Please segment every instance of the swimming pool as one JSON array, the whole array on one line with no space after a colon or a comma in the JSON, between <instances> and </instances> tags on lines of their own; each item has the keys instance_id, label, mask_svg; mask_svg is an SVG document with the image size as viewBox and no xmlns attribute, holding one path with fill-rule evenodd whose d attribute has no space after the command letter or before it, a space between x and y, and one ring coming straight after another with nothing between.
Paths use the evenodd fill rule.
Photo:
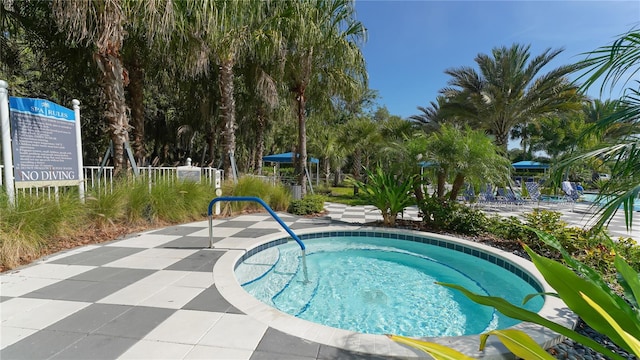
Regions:
<instances>
[{"instance_id":1,"label":"swimming pool","mask_svg":"<svg viewBox=\"0 0 640 360\"><path fill-rule=\"evenodd\" d=\"M593 203L594 203L595 205L598 194L596 194L586 193L582 195L580 199L586 202ZM636 199L634 203L634 211L640 211L640 199ZM605 198L600 200L598 204L599 204L603 205L607 203L608 199L609 198ZM621 205L620 208L624 208Z\"/></svg>"},{"instance_id":2,"label":"swimming pool","mask_svg":"<svg viewBox=\"0 0 640 360\"><path fill-rule=\"evenodd\" d=\"M372 334L394 334L417 337L454 336L478 334L486 331L516 325L517 321L499 314L491 308L474 303L457 291L437 285L435 281L458 284L476 293L504 298L513 303L520 304L526 295L541 292L541 286L521 270L519 277L503 260L492 257L493 263L470 248L449 248L430 243L434 240L424 237L371 232L326 233L321 237L306 240L306 264L302 263L300 248L294 243L286 243L266 249L251 256L238 265L235 272L244 289L265 304L302 319L341 329ZM536 312L542 307L543 299L538 297L526 304L527 309Z\"/></svg>"},{"instance_id":3,"label":"swimming pool","mask_svg":"<svg viewBox=\"0 0 640 360\"><path fill-rule=\"evenodd\" d=\"M272 329L297 337L303 340L343 350L369 354L381 357L430 358L420 351L398 344L383 335L362 333L323 325L302 319L283 312L262 302L243 289L235 274L235 269L245 260L258 253L289 241L284 233L277 233L256 238L231 238L216 243L216 247L224 249L224 254L216 261L213 271L213 280L220 295L229 302L234 310L248 315ZM478 243L439 234L426 234L422 232L407 230L372 228L364 226L342 225L331 224L327 226L295 231L307 243L330 234L336 236L373 231L391 239L409 239L415 237L426 239L434 245L468 253L510 269L520 277L525 275L542 286L543 292L555 292L548 285L532 263L510 253ZM478 351L480 337L476 335L431 337L425 339L454 348L472 357L480 357L488 359L498 359L510 354L496 337L488 337L484 351ZM547 296L538 314L565 327L574 327L578 319L559 298ZM509 328L524 331L539 344L546 348L555 344L562 340L558 335L538 325L521 322Z\"/></svg>"}]
</instances>

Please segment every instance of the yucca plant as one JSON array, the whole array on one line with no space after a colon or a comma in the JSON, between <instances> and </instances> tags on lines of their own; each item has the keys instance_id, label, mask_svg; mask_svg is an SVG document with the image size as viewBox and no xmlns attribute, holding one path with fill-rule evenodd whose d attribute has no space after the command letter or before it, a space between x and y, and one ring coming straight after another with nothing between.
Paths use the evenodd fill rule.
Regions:
<instances>
[{"instance_id":1,"label":"yucca plant","mask_svg":"<svg viewBox=\"0 0 640 360\"><path fill-rule=\"evenodd\" d=\"M609 337L612 342L633 354L640 357L640 314L638 305L640 297L640 281L637 274L619 255L615 256L614 264L619 274L618 283L624 290L624 298L613 291L596 271L571 257L554 237L532 228L543 242L561 252L566 265L539 255L524 245L534 264L557 294L546 294L560 297L574 313L578 315L593 329ZM611 359L625 359L622 356L601 345L592 339L544 318L537 314L512 304L500 298L475 294L457 285L441 283L439 284L459 291L477 303L493 307L504 315L520 320L539 324L592 349ZM548 353L523 332L517 330L508 329L491 331L481 335L480 350L484 349L487 337L496 335L508 349L518 356L525 359L554 359ZM398 336L390 335L391 339L417 348L427 352L437 359L469 358L453 349L446 348L441 345ZM523 300L525 303L529 298L544 294L532 294Z\"/></svg>"},{"instance_id":2,"label":"yucca plant","mask_svg":"<svg viewBox=\"0 0 640 360\"><path fill-rule=\"evenodd\" d=\"M382 213L383 221L386 227L395 224L398 213L402 212L407 207L416 203L412 195L413 187L413 178L401 178L389 173L385 173L381 167L378 167L374 172L366 169L367 183L356 181L355 186L360 190L362 198L370 204L378 208Z\"/></svg>"}]
</instances>

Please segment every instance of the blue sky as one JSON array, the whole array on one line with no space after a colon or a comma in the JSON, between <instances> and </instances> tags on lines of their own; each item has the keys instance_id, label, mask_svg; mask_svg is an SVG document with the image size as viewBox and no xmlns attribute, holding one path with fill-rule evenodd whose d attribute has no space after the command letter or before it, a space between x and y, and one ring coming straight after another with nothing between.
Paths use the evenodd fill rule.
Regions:
<instances>
[{"instance_id":1,"label":"blue sky","mask_svg":"<svg viewBox=\"0 0 640 360\"><path fill-rule=\"evenodd\" d=\"M581 54L611 43L617 36L631 29L640 27L640 1L494 1L356 0L357 19L361 21L368 30L368 40L362 47L369 75L370 88L379 91L378 105L387 107L391 114L405 118L418 113L417 106L428 106L430 101L434 101L440 89L447 86L448 76L443 73L445 69L466 66L477 68L474 59L478 53L489 54L494 47L509 46L515 43L531 45L531 56L537 56L547 48L565 48L542 72L548 71L555 67L576 62L584 58ZM603 98L620 97L618 91L612 94L606 93ZM591 90L588 95L599 98L599 91Z\"/></svg>"}]
</instances>

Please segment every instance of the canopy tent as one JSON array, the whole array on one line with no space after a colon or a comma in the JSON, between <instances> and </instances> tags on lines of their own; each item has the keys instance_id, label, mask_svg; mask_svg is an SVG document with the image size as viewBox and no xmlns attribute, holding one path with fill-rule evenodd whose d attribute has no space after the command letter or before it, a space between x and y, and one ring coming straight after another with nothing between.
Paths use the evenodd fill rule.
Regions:
<instances>
[{"instance_id":1,"label":"canopy tent","mask_svg":"<svg viewBox=\"0 0 640 360\"><path fill-rule=\"evenodd\" d=\"M288 152L286 153L276 154L265 156L263 158L263 162L267 162L288 163L292 163L293 161L293 152ZM319 160L317 158L309 157L308 160L310 163L319 164ZM296 154L297 158L300 154Z\"/></svg>"},{"instance_id":2,"label":"canopy tent","mask_svg":"<svg viewBox=\"0 0 640 360\"><path fill-rule=\"evenodd\" d=\"M520 161L515 163L514 164L513 162L512 167L517 170L524 170L531 169L540 170L540 169L544 170L549 168L549 165L547 164L542 163L533 161Z\"/></svg>"},{"instance_id":3,"label":"canopy tent","mask_svg":"<svg viewBox=\"0 0 640 360\"><path fill-rule=\"evenodd\" d=\"M292 152L286 152L288 153L275 154L264 156L262 160L264 162L274 162L278 164L283 163L293 163L293 159L294 153ZM308 162L311 163L316 164L316 185L320 184L319 183L319 160L316 158L308 157ZM309 176L309 172L305 164L305 170L307 173L308 182L313 194L313 188L311 182L311 177ZM297 153L296 156L300 156ZM275 165L274 167L274 173L275 171Z\"/></svg>"}]
</instances>

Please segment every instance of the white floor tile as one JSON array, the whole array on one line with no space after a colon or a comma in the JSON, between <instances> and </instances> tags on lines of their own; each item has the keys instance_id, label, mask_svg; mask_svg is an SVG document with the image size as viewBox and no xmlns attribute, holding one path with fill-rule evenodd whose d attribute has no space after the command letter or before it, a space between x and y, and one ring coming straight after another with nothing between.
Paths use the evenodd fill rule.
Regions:
<instances>
[{"instance_id":1,"label":"white floor tile","mask_svg":"<svg viewBox=\"0 0 640 360\"><path fill-rule=\"evenodd\" d=\"M124 353L117 358L122 359L134 360L147 359L155 359L159 360L164 359L182 359L191 351L194 346L192 345L153 341L141 340L135 344Z\"/></svg>"},{"instance_id":2,"label":"white floor tile","mask_svg":"<svg viewBox=\"0 0 640 360\"><path fill-rule=\"evenodd\" d=\"M51 300L45 299L23 298L12 298L0 304L0 321L4 322L8 320L12 317L31 310L35 308L39 307L45 304Z\"/></svg>"},{"instance_id":3,"label":"white floor tile","mask_svg":"<svg viewBox=\"0 0 640 360\"><path fill-rule=\"evenodd\" d=\"M177 258L154 258L146 256L140 256L136 254L120 259L104 265L110 267L115 267L135 269L152 269L158 270L163 269L181 260Z\"/></svg>"},{"instance_id":4,"label":"white floor tile","mask_svg":"<svg viewBox=\"0 0 640 360\"><path fill-rule=\"evenodd\" d=\"M28 328L29 329L42 329L80 310L90 305L90 303L69 301L53 300L48 300L41 305L22 312L16 313L1 324L4 326Z\"/></svg>"},{"instance_id":5,"label":"white floor tile","mask_svg":"<svg viewBox=\"0 0 640 360\"><path fill-rule=\"evenodd\" d=\"M180 279L173 284L175 286L188 287L203 288L207 288L213 285L213 277L212 272L189 272L186 276Z\"/></svg>"},{"instance_id":6,"label":"white floor tile","mask_svg":"<svg viewBox=\"0 0 640 360\"><path fill-rule=\"evenodd\" d=\"M152 340L194 345L212 328L217 321L219 321L223 314L221 313L187 310L178 310L155 328L151 332L145 336L145 340Z\"/></svg>"},{"instance_id":7,"label":"white floor tile","mask_svg":"<svg viewBox=\"0 0 640 360\"><path fill-rule=\"evenodd\" d=\"M37 265L24 268L12 273L12 274L25 277L29 277L49 279L56 279L60 280L67 279L95 268L97 266L68 265L43 263Z\"/></svg>"},{"instance_id":8,"label":"white floor tile","mask_svg":"<svg viewBox=\"0 0 640 360\"><path fill-rule=\"evenodd\" d=\"M214 226L213 231L213 236L216 237L227 237L232 236L241 231L245 229L241 228L230 228L218 227ZM203 236L207 236L208 238L208 231L207 229L206 235L201 235ZM199 231L198 234L200 233Z\"/></svg>"},{"instance_id":9,"label":"white floor tile","mask_svg":"<svg viewBox=\"0 0 640 360\"><path fill-rule=\"evenodd\" d=\"M204 337L200 340L199 344L204 345L221 347L239 349L254 350L265 333L267 326L260 322L246 315L228 314L224 314L222 317Z\"/></svg>"},{"instance_id":10,"label":"white floor tile","mask_svg":"<svg viewBox=\"0 0 640 360\"><path fill-rule=\"evenodd\" d=\"M203 288L194 288L169 286L161 289L161 290L146 298L137 305L141 306L145 306L163 308L178 309L182 307L202 292Z\"/></svg>"},{"instance_id":11,"label":"white floor tile","mask_svg":"<svg viewBox=\"0 0 640 360\"><path fill-rule=\"evenodd\" d=\"M163 287L174 284L191 273L187 271L184 271L160 270L136 282L136 284L155 286L159 287Z\"/></svg>"},{"instance_id":12,"label":"white floor tile","mask_svg":"<svg viewBox=\"0 0 640 360\"><path fill-rule=\"evenodd\" d=\"M9 275L1 277L0 294L1 296L17 297L60 281L61 280L55 279L29 278L18 276Z\"/></svg>"},{"instance_id":13,"label":"white floor tile","mask_svg":"<svg viewBox=\"0 0 640 360\"><path fill-rule=\"evenodd\" d=\"M181 236L166 235L150 234L141 234L138 236L125 239L107 244L105 246L127 247L144 248L152 248L157 247L174 240Z\"/></svg>"},{"instance_id":14,"label":"white floor tile","mask_svg":"<svg viewBox=\"0 0 640 360\"><path fill-rule=\"evenodd\" d=\"M134 283L96 302L99 303L103 303L125 305L137 305L160 290L160 287L156 285L149 285Z\"/></svg>"},{"instance_id":15,"label":"white floor tile","mask_svg":"<svg viewBox=\"0 0 640 360\"><path fill-rule=\"evenodd\" d=\"M34 329L16 328L18 327L0 326L0 350L15 343L26 337L32 335L39 330Z\"/></svg>"}]
</instances>

